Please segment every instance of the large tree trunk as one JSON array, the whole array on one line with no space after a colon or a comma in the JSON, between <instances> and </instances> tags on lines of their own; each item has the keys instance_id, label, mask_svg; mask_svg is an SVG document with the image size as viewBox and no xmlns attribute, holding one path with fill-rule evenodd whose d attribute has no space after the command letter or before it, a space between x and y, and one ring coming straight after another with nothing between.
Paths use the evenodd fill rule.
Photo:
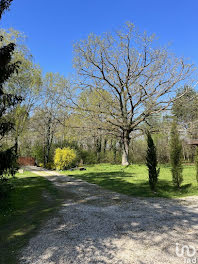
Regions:
<instances>
[{"instance_id":1,"label":"large tree trunk","mask_svg":"<svg viewBox=\"0 0 198 264\"><path fill-rule=\"evenodd\" d=\"M129 165L129 145L130 141L129 132L127 131L125 132L123 132L122 145L122 165L124 166Z\"/></svg>"}]
</instances>

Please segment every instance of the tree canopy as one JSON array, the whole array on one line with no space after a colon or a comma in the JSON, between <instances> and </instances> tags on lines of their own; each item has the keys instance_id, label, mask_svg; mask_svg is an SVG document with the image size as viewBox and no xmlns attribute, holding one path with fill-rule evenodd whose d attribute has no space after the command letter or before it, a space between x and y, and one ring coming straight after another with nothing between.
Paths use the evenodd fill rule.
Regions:
<instances>
[{"instance_id":1,"label":"tree canopy","mask_svg":"<svg viewBox=\"0 0 198 264\"><path fill-rule=\"evenodd\" d=\"M87 39L77 42L74 46L75 57L74 64L80 80L78 85L83 91L89 89L95 89L100 95L103 91L107 91L111 96L111 102L107 97L103 98L108 106L103 114L107 123L116 130L122 139L123 153L123 159L122 164L128 165L128 157L130 138L131 132L137 130L140 124L146 120L149 116L163 111L169 107L176 98L174 93L182 82L187 81L193 71L193 65L186 63L183 58L179 58L170 52L165 48L156 48L154 44L154 36L147 35L145 32L142 34L138 32L133 24L127 23L124 29L111 33L106 33L101 36L91 34Z\"/></svg>"}]
</instances>

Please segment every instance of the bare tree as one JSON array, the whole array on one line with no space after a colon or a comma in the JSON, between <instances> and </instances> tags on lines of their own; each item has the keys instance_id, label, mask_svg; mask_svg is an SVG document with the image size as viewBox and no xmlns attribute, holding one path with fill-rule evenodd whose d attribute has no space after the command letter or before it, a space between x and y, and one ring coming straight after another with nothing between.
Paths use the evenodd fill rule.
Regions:
<instances>
[{"instance_id":1,"label":"bare tree","mask_svg":"<svg viewBox=\"0 0 198 264\"><path fill-rule=\"evenodd\" d=\"M79 75L80 81L78 85L82 90L87 89L95 89L107 103L108 107L103 112L103 119L107 125L108 123L112 130L117 132L121 138L122 142L122 165L128 165L128 158L130 138L131 133L139 128L139 125L152 115L167 109L176 97L174 91L191 76L193 69L192 64L185 64L183 59L177 57L165 48L156 48L153 44L154 36L149 36L145 33L141 34L136 31L133 24L127 23L125 28L112 34L106 33L102 36L98 36L91 34L88 39L77 42L74 46L75 57L74 60L74 65ZM111 100L107 97L103 96L102 90L106 90L111 96Z\"/></svg>"},{"instance_id":2,"label":"bare tree","mask_svg":"<svg viewBox=\"0 0 198 264\"><path fill-rule=\"evenodd\" d=\"M64 77L63 77L57 73L46 73L46 74L43 80L43 84L38 105L34 110L34 114L31 119L31 121L34 132L39 135L39 139L43 144L43 155L44 165L45 167L50 160L50 153L52 145L57 129L60 109L58 104L59 100L59 93L58 91L61 86Z\"/></svg>"}]
</instances>

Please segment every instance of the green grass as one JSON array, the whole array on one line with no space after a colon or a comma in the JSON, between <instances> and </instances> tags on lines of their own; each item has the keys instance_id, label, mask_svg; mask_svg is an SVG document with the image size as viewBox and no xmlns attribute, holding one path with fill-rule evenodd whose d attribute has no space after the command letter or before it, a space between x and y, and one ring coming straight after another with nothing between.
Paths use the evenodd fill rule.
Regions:
<instances>
[{"instance_id":1,"label":"green grass","mask_svg":"<svg viewBox=\"0 0 198 264\"><path fill-rule=\"evenodd\" d=\"M88 182L98 184L104 188L108 189L125 194L134 196L147 197L152 197L156 196L161 197L172 198L188 196L198 195L198 187L195 174L196 174L195 167L193 166L184 166L183 175L184 180L181 188L179 191L174 188L172 184L172 178L171 174L170 167L166 166L161 166L160 171L159 180L156 193L154 193L150 190L148 182L148 171L146 166L142 165L131 165L127 167L124 167L120 165L98 164L99 165L88 166L86 171L81 171L77 170L73 171L65 171L62 173L79 178Z\"/></svg>"},{"instance_id":2,"label":"green grass","mask_svg":"<svg viewBox=\"0 0 198 264\"><path fill-rule=\"evenodd\" d=\"M60 203L61 198L59 193L52 183L45 178L36 175L30 172L24 172L24 174L17 174L15 178L10 180L14 187L6 198L0 200L0 250L1 248L0 257L0 264L15 264L19 263L17 259L20 249L26 245L28 241L39 229L44 220L52 214Z\"/></svg>"},{"instance_id":3,"label":"green grass","mask_svg":"<svg viewBox=\"0 0 198 264\"><path fill-rule=\"evenodd\" d=\"M29 240L40 228L42 223L48 219L56 210L59 206L64 198L67 199L71 194L64 194L57 190L52 183L45 178L36 175L30 172L24 172L24 174L17 174L16 178L11 180L14 187L10 192L8 197L0 200L0 250L1 248L0 261L1 264L18 264L18 252L26 245ZM172 198L195 195L198 195L198 189L196 179L196 172L194 166L184 166L183 176L184 180L180 191L175 190L172 184L171 177L170 167L166 166L161 166L158 186L156 195L150 191L148 180L148 172L146 166L142 165L131 165L127 167L123 167L119 165L101 164L98 165L88 166L86 171L65 171L61 173L82 179L89 182L97 184L107 189L133 196L148 197L158 196Z\"/></svg>"}]
</instances>

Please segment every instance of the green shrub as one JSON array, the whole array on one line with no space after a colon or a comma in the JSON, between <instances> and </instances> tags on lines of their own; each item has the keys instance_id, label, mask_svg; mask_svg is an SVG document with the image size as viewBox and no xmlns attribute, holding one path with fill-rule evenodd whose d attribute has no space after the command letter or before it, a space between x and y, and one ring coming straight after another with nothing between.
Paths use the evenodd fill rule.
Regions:
<instances>
[{"instance_id":1,"label":"green shrub","mask_svg":"<svg viewBox=\"0 0 198 264\"><path fill-rule=\"evenodd\" d=\"M48 163L47 163L45 167L47 167L45 168L51 170L52 168L52 170L56 168L54 164L55 163L50 162Z\"/></svg>"},{"instance_id":2,"label":"green shrub","mask_svg":"<svg viewBox=\"0 0 198 264\"><path fill-rule=\"evenodd\" d=\"M44 166L39 164L43 164L44 162L44 157L43 146L37 142L32 148L31 152L31 156L35 158L36 159L36 163L40 165L38 166L42 167Z\"/></svg>"},{"instance_id":3,"label":"green shrub","mask_svg":"<svg viewBox=\"0 0 198 264\"><path fill-rule=\"evenodd\" d=\"M97 156L95 152L96 151L93 151L81 150L77 152L78 154L79 161L82 160L83 162L83 164L96 164L97 162Z\"/></svg>"},{"instance_id":4,"label":"green shrub","mask_svg":"<svg viewBox=\"0 0 198 264\"><path fill-rule=\"evenodd\" d=\"M61 170L63 170L69 167L76 158L76 154L74 150L68 147L67 148L60 149L62 148L57 148L55 151L54 162L56 169Z\"/></svg>"},{"instance_id":5,"label":"green shrub","mask_svg":"<svg viewBox=\"0 0 198 264\"><path fill-rule=\"evenodd\" d=\"M100 163L105 163L116 164L120 164L121 160L121 156L119 152L117 150L116 154L115 152L111 150L107 150L105 153L103 152L99 155L101 156L100 159Z\"/></svg>"}]
</instances>

